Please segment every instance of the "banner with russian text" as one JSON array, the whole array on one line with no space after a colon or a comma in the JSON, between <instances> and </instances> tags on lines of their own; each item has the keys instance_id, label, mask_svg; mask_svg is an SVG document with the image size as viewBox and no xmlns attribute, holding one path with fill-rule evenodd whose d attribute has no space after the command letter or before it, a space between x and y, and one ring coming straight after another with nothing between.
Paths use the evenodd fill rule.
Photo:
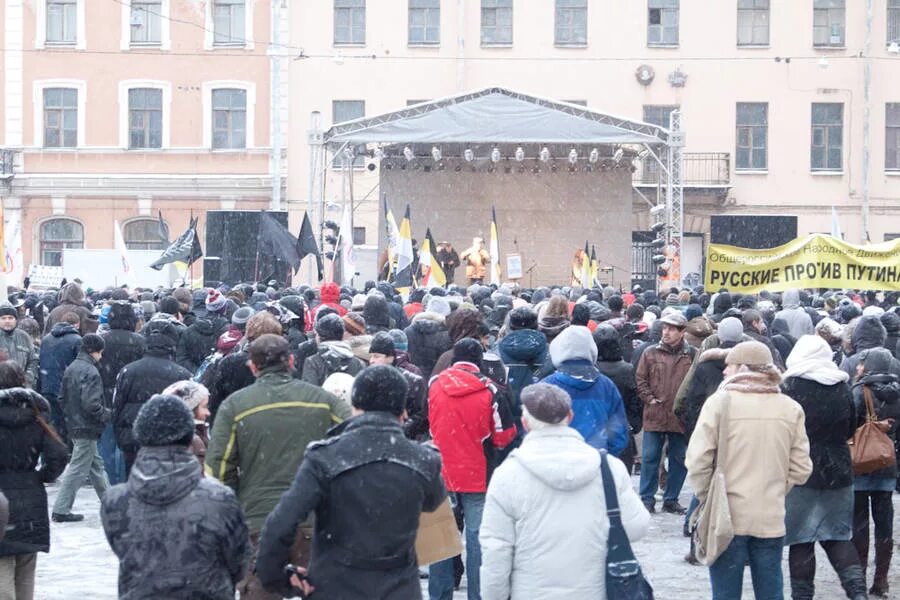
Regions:
<instances>
[{"instance_id":1,"label":"banner with russian text","mask_svg":"<svg viewBox=\"0 0 900 600\"><path fill-rule=\"evenodd\" d=\"M829 288L900 291L900 239L862 246L854 245L824 234L814 234L804 238L799 238L776 248L757 250L718 244L708 244L706 260L705 287L711 292L724 288L732 292L753 293L764 290L781 291L792 288Z\"/></svg>"}]
</instances>

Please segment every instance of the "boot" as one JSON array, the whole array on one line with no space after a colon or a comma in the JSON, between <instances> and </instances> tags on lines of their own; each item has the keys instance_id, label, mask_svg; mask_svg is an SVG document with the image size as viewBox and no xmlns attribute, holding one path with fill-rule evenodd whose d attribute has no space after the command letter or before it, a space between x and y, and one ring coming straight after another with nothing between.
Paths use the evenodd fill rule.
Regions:
<instances>
[{"instance_id":1,"label":"boot","mask_svg":"<svg viewBox=\"0 0 900 600\"><path fill-rule=\"evenodd\" d=\"M792 578L790 579L791 589L791 600L813 600L815 588L813 580L796 579Z\"/></svg>"},{"instance_id":2,"label":"boot","mask_svg":"<svg viewBox=\"0 0 900 600\"><path fill-rule=\"evenodd\" d=\"M882 539L875 542L875 574L872 587L869 589L869 594L880 597L887 597L889 589L887 578L893 550L893 539Z\"/></svg>"},{"instance_id":3,"label":"boot","mask_svg":"<svg viewBox=\"0 0 900 600\"><path fill-rule=\"evenodd\" d=\"M866 580L861 567L857 565L853 565L845 568L838 572L842 587L850 600L863 600L867 598L866 591Z\"/></svg>"},{"instance_id":4,"label":"boot","mask_svg":"<svg viewBox=\"0 0 900 600\"><path fill-rule=\"evenodd\" d=\"M866 575L868 564L869 544L868 529L864 535L854 535L852 542L856 548L862 572L862 576L864 581L866 580Z\"/></svg>"}]
</instances>

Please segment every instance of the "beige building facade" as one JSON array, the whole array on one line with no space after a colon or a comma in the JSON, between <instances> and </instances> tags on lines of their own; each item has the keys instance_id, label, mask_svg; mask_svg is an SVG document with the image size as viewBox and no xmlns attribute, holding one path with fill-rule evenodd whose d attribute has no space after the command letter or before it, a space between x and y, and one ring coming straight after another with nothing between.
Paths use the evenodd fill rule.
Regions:
<instances>
[{"instance_id":1,"label":"beige building facade","mask_svg":"<svg viewBox=\"0 0 900 600\"><path fill-rule=\"evenodd\" d=\"M865 2L849 0L641 0L618 2L611 0L330 0L291 5L290 42L296 55L290 66L290 107L288 196L292 212L307 209L311 176L308 137L311 112L319 111L325 124L390 112L412 103L494 86L579 104L598 111L667 126L670 110L680 109L686 138L684 164L685 232L709 236L712 217L720 215L769 215L796 217L797 235L831 230L833 206L846 240L880 242L900 234L900 50L900 4L895 0L873 0L870 16ZM381 207L377 158L357 157L353 174L354 221L356 241L377 244ZM645 162L637 162L630 220L620 226L641 233L649 228L648 200L655 201L657 171ZM324 174L325 218L339 220L341 199L349 197L341 171L330 164ZM467 247L468 232L445 232L458 248ZM415 197L390 199L395 214ZM572 240L572 252L584 241Z\"/></svg>"},{"instance_id":2,"label":"beige building facade","mask_svg":"<svg viewBox=\"0 0 900 600\"><path fill-rule=\"evenodd\" d=\"M13 265L9 283L18 283L32 264L61 265L63 248L114 249L114 221L121 223L126 245L133 249L161 249L164 245L157 234L160 213L174 238L186 228L192 215L199 217L201 240L207 210L267 209L272 197L272 62L268 53L272 29L272 4L264 0L3 0L0 4L0 45L3 49L3 73L0 77L0 145L4 150L4 178L0 182L8 249ZM275 93L286 94L286 69L283 86ZM286 112L275 115L286 123ZM287 19L281 23L287 36Z\"/></svg>"}]
</instances>

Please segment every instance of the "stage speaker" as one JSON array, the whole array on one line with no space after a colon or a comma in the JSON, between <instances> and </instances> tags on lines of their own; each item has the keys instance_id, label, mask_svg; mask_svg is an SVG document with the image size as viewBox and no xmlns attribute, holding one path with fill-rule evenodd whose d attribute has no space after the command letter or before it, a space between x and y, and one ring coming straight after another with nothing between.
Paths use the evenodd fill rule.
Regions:
<instances>
[{"instance_id":1,"label":"stage speaker","mask_svg":"<svg viewBox=\"0 0 900 600\"><path fill-rule=\"evenodd\" d=\"M258 234L261 211L208 211L205 229L206 233L206 241L204 265L204 276L205 284L213 281L230 285L275 279L284 284L290 272L290 265L273 257L259 254L259 241ZM271 212L276 220L284 226L288 224L288 212Z\"/></svg>"},{"instance_id":2,"label":"stage speaker","mask_svg":"<svg viewBox=\"0 0 900 600\"><path fill-rule=\"evenodd\" d=\"M787 243L797 237L797 216L727 215L725 216L711 216L710 242L716 244L723 244L752 249L764 249L776 247Z\"/></svg>"}]
</instances>

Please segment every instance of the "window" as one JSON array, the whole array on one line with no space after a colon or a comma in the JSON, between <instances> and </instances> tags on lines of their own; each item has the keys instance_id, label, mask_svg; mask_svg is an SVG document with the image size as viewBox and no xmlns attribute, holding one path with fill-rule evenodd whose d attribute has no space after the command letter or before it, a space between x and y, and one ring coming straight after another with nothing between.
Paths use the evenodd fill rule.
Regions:
<instances>
[{"instance_id":1,"label":"window","mask_svg":"<svg viewBox=\"0 0 900 600\"><path fill-rule=\"evenodd\" d=\"M737 103L736 112L736 161L735 166L737 170L767 170L767 127L768 103Z\"/></svg>"},{"instance_id":2,"label":"window","mask_svg":"<svg viewBox=\"0 0 900 600\"><path fill-rule=\"evenodd\" d=\"M353 239L353 245L366 245L366 227L353 227L352 233Z\"/></svg>"},{"instance_id":3,"label":"window","mask_svg":"<svg viewBox=\"0 0 900 600\"><path fill-rule=\"evenodd\" d=\"M900 43L900 0L888 0L887 13L887 44Z\"/></svg>"},{"instance_id":4,"label":"window","mask_svg":"<svg viewBox=\"0 0 900 600\"><path fill-rule=\"evenodd\" d=\"M482 0L481 13L481 45L509 45L513 44L512 22L513 0Z\"/></svg>"},{"instance_id":5,"label":"window","mask_svg":"<svg viewBox=\"0 0 900 600\"><path fill-rule=\"evenodd\" d=\"M675 46L679 44L679 0L648 0L648 19L647 42L648 46Z\"/></svg>"},{"instance_id":6,"label":"window","mask_svg":"<svg viewBox=\"0 0 900 600\"><path fill-rule=\"evenodd\" d=\"M212 149L239 149L246 148L247 120L247 91L242 89L213 89L212 94Z\"/></svg>"},{"instance_id":7,"label":"window","mask_svg":"<svg viewBox=\"0 0 900 600\"><path fill-rule=\"evenodd\" d=\"M129 148L135 149L140 148L162 148L162 90L150 88L136 88L128 90L129 122Z\"/></svg>"},{"instance_id":8,"label":"window","mask_svg":"<svg viewBox=\"0 0 900 600\"><path fill-rule=\"evenodd\" d=\"M559 46L587 46L587 0L556 0L555 21L555 44Z\"/></svg>"},{"instance_id":9,"label":"window","mask_svg":"<svg viewBox=\"0 0 900 600\"><path fill-rule=\"evenodd\" d=\"M886 140L885 169L891 171L900 171L900 103L888 103L886 106Z\"/></svg>"},{"instance_id":10,"label":"window","mask_svg":"<svg viewBox=\"0 0 900 600\"><path fill-rule=\"evenodd\" d=\"M212 8L213 12L213 29L214 33L213 40L214 45L245 45L245 0L214 0Z\"/></svg>"},{"instance_id":11,"label":"window","mask_svg":"<svg viewBox=\"0 0 900 600\"><path fill-rule=\"evenodd\" d=\"M132 45L159 45L161 41L161 26L162 0L132 0L131 7L130 29L131 33L130 41Z\"/></svg>"},{"instance_id":12,"label":"window","mask_svg":"<svg viewBox=\"0 0 900 600\"><path fill-rule=\"evenodd\" d=\"M332 104L333 114L332 122L336 124L364 117L365 115L365 101L357 100L334 100ZM364 158L361 152L358 152L353 161L353 167L360 167L364 166ZM334 168L341 168L344 164L344 158L336 155L331 163Z\"/></svg>"},{"instance_id":13,"label":"window","mask_svg":"<svg viewBox=\"0 0 900 600\"><path fill-rule=\"evenodd\" d=\"M334 45L350 44L357 45L364 45L366 32L366 0L335 0L334 7Z\"/></svg>"},{"instance_id":14,"label":"window","mask_svg":"<svg viewBox=\"0 0 900 600\"><path fill-rule=\"evenodd\" d=\"M814 0L814 47L841 47L845 45L845 0Z\"/></svg>"},{"instance_id":15,"label":"window","mask_svg":"<svg viewBox=\"0 0 900 600\"><path fill-rule=\"evenodd\" d=\"M77 0L48 0L46 7L46 44L75 44L77 37Z\"/></svg>"},{"instance_id":16,"label":"window","mask_svg":"<svg viewBox=\"0 0 900 600\"><path fill-rule=\"evenodd\" d=\"M41 264L47 266L62 266L62 250L66 248L79 249L84 248L84 235L83 226L78 222L70 219L59 218L48 220L40 225L40 256Z\"/></svg>"},{"instance_id":17,"label":"window","mask_svg":"<svg viewBox=\"0 0 900 600\"><path fill-rule=\"evenodd\" d=\"M842 167L843 103L812 103L811 158L811 170L816 171L840 171Z\"/></svg>"},{"instance_id":18,"label":"window","mask_svg":"<svg viewBox=\"0 0 900 600\"><path fill-rule=\"evenodd\" d=\"M155 219L138 219L125 224L123 228L123 237L127 248L131 250L164 250L167 244L161 240L160 235L159 221Z\"/></svg>"},{"instance_id":19,"label":"window","mask_svg":"<svg viewBox=\"0 0 900 600\"><path fill-rule=\"evenodd\" d=\"M645 105L643 108L643 121L654 125L668 129L670 125L670 116L673 111L678 109L679 105Z\"/></svg>"},{"instance_id":20,"label":"window","mask_svg":"<svg viewBox=\"0 0 900 600\"><path fill-rule=\"evenodd\" d=\"M43 145L47 148L73 148L77 146L78 123L77 104L77 90L69 88L45 88L43 92L44 108L44 128Z\"/></svg>"},{"instance_id":21,"label":"window","mask_svg":"<svg viewBox=\"0 0 900 600\"><path fill-rule=\"evenodd\" d=\"M737 11L737 46L765 46L769 44L769 34L770 0L738 0Z\"/></svg>"},{"instance_id":22,"label":"window","mask_svg":"<svg viewBox=\"0 0 900 600\"><path fill-rule=\"evenodd\" d=\"M440 43L440 0L409 0L408 17L408 43L412 45L436 45Z\"/></svg>"}]
</instances>

